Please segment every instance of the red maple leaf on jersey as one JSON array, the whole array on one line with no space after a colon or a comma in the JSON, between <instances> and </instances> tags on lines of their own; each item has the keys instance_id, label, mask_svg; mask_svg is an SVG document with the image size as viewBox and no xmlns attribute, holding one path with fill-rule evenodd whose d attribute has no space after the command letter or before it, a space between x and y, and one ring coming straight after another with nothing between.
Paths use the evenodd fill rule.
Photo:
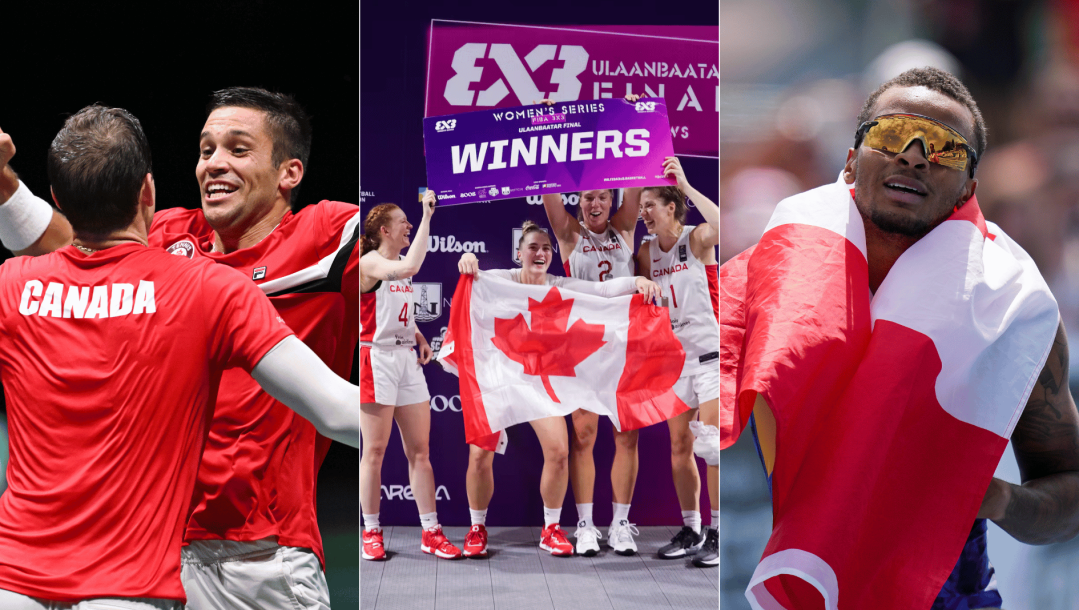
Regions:
<instances>
[{"instance_id":1,"label":"red maple leaf on jersey","mask_svg":"<svg viewBox=\"0 0 1079 610\"><path fill-rule=\"evenodd\" d=\"M606 343L603 339L605 326L601 324L591 324L579 319L567 329L568 320L574 299L562 299L557 288L551 288L542 302L528 298L528 309L531 314L531 329L525 321L522 313L511 319L494 318L495 337L491 341L510 359L523 365L525 374L540 376L544 387L551 399L560 404L549 382L549 375L575 377L575 367Z\"/></svg>"}]
</instances>

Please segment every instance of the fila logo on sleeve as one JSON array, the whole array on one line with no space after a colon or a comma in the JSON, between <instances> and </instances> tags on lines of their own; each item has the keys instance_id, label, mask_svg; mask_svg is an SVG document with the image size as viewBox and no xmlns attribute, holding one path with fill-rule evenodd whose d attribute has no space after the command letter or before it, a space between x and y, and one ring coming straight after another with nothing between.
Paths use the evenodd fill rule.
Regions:
<instances>
[{"instance_id":1,"label":"fila logo on sleeve","mask_svg":"<svg viewBox=\"0 0 1079 610\"><path fill-rule=\"evenodd\" d=\"M258 267L253 270L252 279L255 280L259 280L265 278L267 269L264 265L263 267Z\"/></svg>"}]
</instances>

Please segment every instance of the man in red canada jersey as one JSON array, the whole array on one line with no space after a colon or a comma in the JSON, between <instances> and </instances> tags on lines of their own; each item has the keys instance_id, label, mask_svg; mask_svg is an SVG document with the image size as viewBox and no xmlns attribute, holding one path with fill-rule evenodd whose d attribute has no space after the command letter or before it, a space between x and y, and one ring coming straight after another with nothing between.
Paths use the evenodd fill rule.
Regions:
<instances>
[{"instance_id":1,"label":"man in red canada jersey","mask_svg":"<svg viewBox=\"0 0 1079 610\"><path fill-rule=\"evenodd\" d=\"M200 138L200 155L196 170L202 196L202 210L168 209L155 216L149 234L149 244L188 258L206 258L241 271L265 292L289 327L338 375L348 378L358 338L358 206L325 200L293 214L290 207L302 179L310 150L311 132L306 114L291 97L253 88L229 88L213 94ZM316 518L315 495L317 473L331 442L258 387L243 370L225 371L195 490L195 510L186 533L184 583L192 610L215 608L293 608L293 597L329 606L329 595L322 567L324 556ZM62 242L63 220L57 213L46 219L43 211L16 216L37 219L36 232L21 236L21 253L36 253ZM277 562L288 562L293 578L289 584L283 581ZM0 228L5 223L0 204Z\"/></svg>"},{"instance_id":2,"label":"man in red canada jersey","mask_svg":"<svg viewBox=\"0 0 1079 610\"><path fill-rule=\"evenodd\" d=\"M0 266L0 377L5 387L11 434L8 491L0 497L0 607L10 610L133 608L181 609L186 598L180 576L182 535L192 508L191 497L223 370L236 367L250 373L266 391L289 404L327 435L358 446L358 388L339 378L291 333L266 297L237 272L207 261L179 259L147 244L156 203L149 146L138 120L122 109L90 106L69 118L49 149L48 168L54 198L67 212L75 242L43 257L17 257ZM7 164L15 151L11 138L0 132L0 180L9 214L25 212L29 194Z\"/></svg>"}]
</instances>

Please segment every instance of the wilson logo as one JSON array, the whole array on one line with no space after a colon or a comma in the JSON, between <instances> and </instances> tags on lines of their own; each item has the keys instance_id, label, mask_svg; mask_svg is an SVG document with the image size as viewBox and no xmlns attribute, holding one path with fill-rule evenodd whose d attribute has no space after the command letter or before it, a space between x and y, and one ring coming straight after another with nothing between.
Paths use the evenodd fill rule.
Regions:
<instances>
[{"instance_id":1,"label":"wilson logo","mask_svg":"<svg viewBox=\"0 0 1079 610\"><path fill-rule=\"evenodd\" d=\"M445 132L454 130L456 125L456 120L448 120L444 121L437 121L435 127L437 132Z\"/></svg>"},{"instance_id":2,"label":"wilson logo","mask_svg":"<svg viewBox=\"0 0 1079 610\"><path fill-rule=\"evenodd\" d=\"M541 44L532 49L524 58L524 63L510 44L467 43L455 51L451 65L455 73L446 83L444 97L453 106L497 106L512 90L521 105L528 105L537 100L547 98L559 101L578 100L582 84L577 77L587 68L588 54L582 46ZM469 87L481 80L483 68L476 65L477 61L485 57L493 60L503 75L489 87L478 92ZM563 68L553 68L549 83L555 90L545 86L542 92L531 77L545 62L557 60L564 62Z\"/></svg>"},{"instance_id":3,"label":"wilson logo","mask_svg":"<svg viewBox=\"0 0 1079 610\"><path fill-rule=\"evenodd\" d=\"M484 241L457 241L455 236L440 237L440 236L429 235L428 252L445 252L460 253L464 252L481 253L487 253Z\"/></svg>"}]
</instances>

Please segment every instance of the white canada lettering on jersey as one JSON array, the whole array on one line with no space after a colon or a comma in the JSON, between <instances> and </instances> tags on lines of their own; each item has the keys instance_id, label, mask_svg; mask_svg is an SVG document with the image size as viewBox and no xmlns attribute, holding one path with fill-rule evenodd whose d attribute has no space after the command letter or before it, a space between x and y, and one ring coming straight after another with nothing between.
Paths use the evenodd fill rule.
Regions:
<instances>
[{"instance_id":1,"label":"white canada lettering on jersey","mask_svg":"<svg viewBox=\"0 0 1079 610\"><path fill-rule=\"evenodd\" d=\"M20 300L19 311L22 315L61 318L106 318L157 312L154 291L154 283L150 281L140 281L137 290L132 284L122 283L89 287L81 286L69 286L51 281L47 287L39 280L28 280L24 286Z\"/></svg>"},{"instance_id":2,"label":"white canada lettering on jersey","mask_svg":"<svg viewBox=\"0 0 1079 610\"><path fill-rule=\"evenodd\" d=\"M634 276L632 251L619 232L614 230L610 225L601 233L593 233L581 223L580 237L568 258L570 277L592 281L604 281L615 278Z\"/></svg>"},{"instance_id":3,"label":"white canada lettering on jersey","mask_svg":"<svg viewBox=\"0 0 1079 610\"><path fill-rule=\"evenodd\" d=\"M652 279L660 286L669 312L674 333L679 339L686 353L686 360L683 375L708 367L714 368L718 359L719 329L709 285L708 270L693 254L688 238L695 226L685 226L679 238L667 253L660 249L658 240L650 241L651 269Z\"/></svg>"}]
</instances>

